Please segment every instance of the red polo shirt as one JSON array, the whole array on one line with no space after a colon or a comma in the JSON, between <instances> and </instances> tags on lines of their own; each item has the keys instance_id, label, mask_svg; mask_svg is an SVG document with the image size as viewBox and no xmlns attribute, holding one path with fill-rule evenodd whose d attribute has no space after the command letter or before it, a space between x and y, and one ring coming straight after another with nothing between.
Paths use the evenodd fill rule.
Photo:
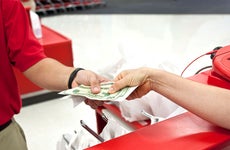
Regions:
<instances>
[{"instance_id":1,"label":"red polo shirt","mask_svg":"<svg viewBox=\"0 0 230 150\"><path fill-rule=\"evenodd\" d=\"M4 123L14 116L12 115L19 113L21 106L21 101L17 84L15 76L13 71L12 66L14 66L23 72L36 63L42 59L46 57L42 47L38 41L33 34L31 30L26 12L23 6L19 0L0 0L0 125Z\"/></svg>"}]
</instances>

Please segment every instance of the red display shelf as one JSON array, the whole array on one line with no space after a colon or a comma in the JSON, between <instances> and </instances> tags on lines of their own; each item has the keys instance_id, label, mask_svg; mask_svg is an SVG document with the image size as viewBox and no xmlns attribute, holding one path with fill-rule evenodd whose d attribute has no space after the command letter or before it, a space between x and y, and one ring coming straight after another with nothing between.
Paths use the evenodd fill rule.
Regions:
<instances>
[{"instance_id":1,"label":"red display shelf","mask_svg":"<svg viewBox=\"0 0 230 150\"><path fill-rule=\"evenodd\" d=\"M45 52L47 56L55 59L68 66L73 66L72 44L72 41L68 38L57 32L43 25L42 28L42 32L43 36L39 41L43 47ZM44 89L37 86L30 81L18 70L14 68L14 69L20 92L20 94L26 94L34 92L37 92Z\"/></svg>"}]
</instances>

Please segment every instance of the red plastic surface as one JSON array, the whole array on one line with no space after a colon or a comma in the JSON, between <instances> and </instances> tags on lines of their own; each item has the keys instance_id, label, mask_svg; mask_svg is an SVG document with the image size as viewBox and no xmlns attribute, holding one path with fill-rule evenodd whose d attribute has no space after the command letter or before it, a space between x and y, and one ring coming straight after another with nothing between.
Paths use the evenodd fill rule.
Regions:
<instances>
[{"instance_id":1,"label":"red plastic surface","mask_svg":"<svg viewBox=\"0 0 230 150\"><path fill-rule=\"evenodd\" d=\"M69 66L73 66L73 62L72 47L72 43L70 39L55 31L45 26L42 26L43 34L43 38L39 39L40 43L43 45L46 55L52 58L56 59L64 64Z\"/></svg>"},{"instance_id":2,"label":"red plastic surface","mask_svg":"<svg viewBox=\"0 0 230 150\"><path fill-rule=\"evenodd\" d=\"M133 132L105 142L86 149L89 150L119 150L134 150L138 149L147 150L157 149L164 150L197 150L212 149L217 150L225 148L226 146L230 146L230 130L226 130L222 128L216 126L204 120L189 112L182 114L177 116L158 123L153 125L142 127ZM206 71L191 77L188 79L207 84L212 85L228 89L230 89L230 83L218 77L212 70ZM111 106L106 108L112 112L116 115L120 117L119 110L114 111L114 108L109 108L115 106ZM131 122L129 126L134 126ZM134 127L139 127L138 125Z\"/></svg>"},{"instance_id":3,"label":"red plastic surface","mask_svg":"<svg viewBox=\"0 0 230 150\"><path fill-rule=\"evenodd\" d=\"M228 141L230 140L230 131L217 127L209 123L190 113L184 113L173 118L160 122L156 124L145 127L128 134L108 141L92 147L86 150L108 150L135 150L139 149L146 150L158 149L163 150L182 150L186 149L187 150L220 149L228 145Z\"/></svg>"},{"instance_id":4,"label":"red plastic surface","mask_svg":"<svg viewBox=\"0 0 230 150\"><path fill-rule=\"evenodd\" d=\"M71 40L62 35L55 31L45 26L42 26L42 30L43 36L39 41L42 45L44 48L45 52L47 56L55 59L68 66L73 66L72 46L72 44ZM36 92L43 89L34 84L25 77L21 72L16 69L14 69L20 92L20 94L27 94L32 92Z\"/></svg>"},{"instance_id":5,"label":"red plastic surface","mask_svg":"<svg viewBox=\"0 0 230 150\"><path fill-rule=\"evenodd\" d=\"M217 51L214 58L213 59L213 71L218 74L225 79L229 81L230 81L230 46L226 46L218 50Z\"/></svg>"}]
</instances>

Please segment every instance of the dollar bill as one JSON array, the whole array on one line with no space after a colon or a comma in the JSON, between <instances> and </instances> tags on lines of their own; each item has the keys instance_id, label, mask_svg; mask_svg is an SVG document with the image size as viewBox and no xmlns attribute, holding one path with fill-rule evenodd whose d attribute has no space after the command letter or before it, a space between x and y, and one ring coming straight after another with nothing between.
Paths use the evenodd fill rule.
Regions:
<instances>
[{"instance_id":1,"label":"dollar bill","mask_svg":"<svg viewBox=\"0 0 230 150\"><path fill-rule=\"evenodd\" d=\"M67 90L61 92L58 94L67 95L78 96L83 97L94 100L109 101L121 101L126 99L136 88L137 87L126 87L120 90L115 93L111 94L107 91L109 91L109 89L113 83L114 82L104 82L106 83L101 83L100 88L101 86L101 89L100 93L96 94L93 94L91 91L90 86L81 85L77 87Z\"/></svg>"}]
</instances>

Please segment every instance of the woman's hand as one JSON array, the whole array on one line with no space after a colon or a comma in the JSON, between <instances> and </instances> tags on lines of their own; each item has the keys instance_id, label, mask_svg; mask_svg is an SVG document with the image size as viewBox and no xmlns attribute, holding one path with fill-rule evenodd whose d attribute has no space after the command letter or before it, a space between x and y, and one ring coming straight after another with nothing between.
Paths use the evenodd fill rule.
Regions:
<instances>
[{"instance_id":1,"label":"woman's hand","mask_svg":"<svg viewBox=\"0 0 230 150\"><path fill-rule=\"evenodd\" d=\"M115 83L112 85L109 91L109 93L114 93L125 87L130 86L138 86L138 88L126 99L130 99L139 98L148 93L151 89L151 81L149 76L149 72L152 70L149 68L143 67L143 68L128 70L123 71L119 74L118 75L114 80Z\"/></svg>"}]
</instances>

